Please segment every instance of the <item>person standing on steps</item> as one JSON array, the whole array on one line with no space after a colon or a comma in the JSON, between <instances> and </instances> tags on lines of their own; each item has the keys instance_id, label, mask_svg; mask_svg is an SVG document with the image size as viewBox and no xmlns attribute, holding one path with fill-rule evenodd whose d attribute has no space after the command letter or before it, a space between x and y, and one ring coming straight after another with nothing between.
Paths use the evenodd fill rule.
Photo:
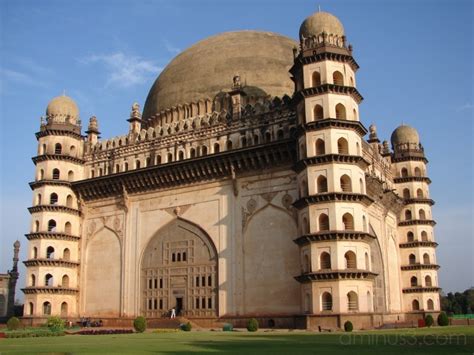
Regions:
<instances>
[{"instance_id":1,"label":"person standing on steps","mask_svg":"<svg viewBox=\"0 0 474 355\"><path fill-rule=\"evenodd\" d=\"M173 307L171 311L171 314L170 319L176 318L176 311L174 307Z\"/></svg>"}]
</instances>

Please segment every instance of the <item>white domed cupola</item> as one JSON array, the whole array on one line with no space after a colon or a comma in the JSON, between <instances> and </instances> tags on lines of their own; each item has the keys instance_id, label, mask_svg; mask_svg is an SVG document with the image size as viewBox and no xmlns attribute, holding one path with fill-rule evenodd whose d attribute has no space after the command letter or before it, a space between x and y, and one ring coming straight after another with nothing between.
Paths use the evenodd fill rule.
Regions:
<instances>
[{"instance_id":1,"label":"white domed cupola","mask_svg":"<svg viewBox=\"0 0 474 355\"><path fill-rule=\"evenodd\" d=\"M77 105L74 100L69 97L65 95L61 95L54 98L50 101L47 107L46 112L48 123L64 123L77 124L79 117L79 110Z\"/></svg>"},{"instance_id":2,"label":"white domed cupola","mask_svg":"<svg viewBox=\"0 0 474 355\"><path fill-rule=\"evenodd\" d=\"M324 33L328 35L334 35L340 37L344 37L344 28L342 24L337 17L329 13L325 12L316 12L304 20L300 27L299 34L300 39L307 38L314 36L318 36Z\"/></svg>"}]
</instances>

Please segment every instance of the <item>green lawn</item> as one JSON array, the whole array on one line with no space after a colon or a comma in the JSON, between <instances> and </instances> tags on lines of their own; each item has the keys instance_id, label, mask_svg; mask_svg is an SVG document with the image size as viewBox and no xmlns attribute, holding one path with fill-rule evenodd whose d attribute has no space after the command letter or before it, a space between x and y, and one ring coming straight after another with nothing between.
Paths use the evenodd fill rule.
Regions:
<instances>
[{"instance_id":1,"label":"green lawn","mask_svg":"<svg viewBox=\"0 0 474 355\"><path fill-rule=\"evenodd\" d=\"M249 333L245 331L237 332L222 332L200 331L169 333L153 333L91 336L71 335L59 337L6 339L0 339L0 354L36 354L40 353L59 354L144 354L161 353L168 354L205 353L216 353L229 352L243 354L350 354L354 355L365 354L399 355L410 354L446 354L474 354L474 327L437 327L429 329L413 329L401 330L322 334L296 331L291 332L283 331Z\"/></svg>"}]
</instances>

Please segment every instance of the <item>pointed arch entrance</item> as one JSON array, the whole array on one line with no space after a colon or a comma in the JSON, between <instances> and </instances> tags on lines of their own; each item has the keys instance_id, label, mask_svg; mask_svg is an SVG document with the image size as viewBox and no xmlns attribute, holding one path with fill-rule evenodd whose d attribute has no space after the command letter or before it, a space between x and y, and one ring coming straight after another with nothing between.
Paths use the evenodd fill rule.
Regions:
<instances>
[{"instance_id":1,"label":"pointed arch entrance","mask_svg":"<svg viewBox=\"0 0 474 355\"><path fill-rule=\"evenodd\" d=\"M177 218L160 229L150 241L144 251L141 264L141 313L148 318L163 317L172 307L176 309L178 315L189 317L215 317L218 313L217 289L218 291L217 264L218 259L216 249L210 237L198 226L181 218Z\"/></svg>"}]
</instances>

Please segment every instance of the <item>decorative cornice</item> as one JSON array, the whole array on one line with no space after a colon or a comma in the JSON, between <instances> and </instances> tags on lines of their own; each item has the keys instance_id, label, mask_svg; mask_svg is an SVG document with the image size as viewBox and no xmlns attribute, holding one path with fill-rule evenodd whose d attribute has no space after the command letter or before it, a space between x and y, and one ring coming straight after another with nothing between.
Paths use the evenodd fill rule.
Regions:
<instances>
[{"instance_id":1,"label":"decorative cornice","mask_svg":"<svg viewBox=\"0 0 474 355\"><path fill-rule=\"evenodd\" d=\"M401 266L401 270L405 271L420 270L437 270L441 267L439 265L433 264L425 264L415 263L417 264L405 265Z\"/></svg>"},{"instance_id":2,"label":"decorative cornice","mask_svg":"<svg viewBox=\"0 0 474 355\"><path fill-rule=\"evenodd\" d=\"M424 182L428 184L431 184L431 181L429 177L407 176L409 177L398 177L394 178L394 183L398 183L415 182Z\"/></svg>"},{"instance_id":3,"label":"decorative cornice","mask_svg":"<svg viewBox=\"0 0 474 355\"><path fill-rule=\"evenodd\" d=\"M52 240L76 241L78 241L81 239L79 236L66 234L64 233L50 232L36 232L34 233L25 234L25 237L29 240L37 240L41 239Z\"/></svg>"},{"instance_id":4,"label":"decorative cornice","mask_svg":"<svg viewBox=\"0 0 474 355\"><path fill-rule=\"evenodd\" d=\"M57 136L69 136L77 139L82 141L83 137L80 133L80 127L78 130L70 131L72 130L62 129L57 129L49 128L46 126L42 126L40 131L34 134L38 140L39 138L52 135ZM42 128L45 127L44 129Z\"/></svg>"},{"instance_id":5,"label":"decorative cornice","mask_svg":"<svg viewBox=\"0 0 474 355\"><path fill-rule=\"evenodd\" d=\"M315 272L305 273L295 277L296 280L302 283L317 281L339 280L350 279L366 279L370 280L375 278L379 274L366 270L355 269L339 270L332 270L328 269Z\"/></svg>"},{"instance_id":6,"label":"decorative cornice","mask_svg":"<svg viewBox=\"0 0 474 355\"><path fill-rule=\"evenodd\" d=\"M39 162L46 161L52 161L50 160L59 161L66 161L71 162L77 164L81 164L81 165L85 163L85 160L79 158L64 154L44 154L32 158L32 162L33 161L35 165Z\"/></svg>"},{"instance_id":7,"label":"decorative cornice","mask_svg":"<svg viewBox=\"0 0 474 355\"><path fill-rule=\"evenodd\" d=\"M426 165L429 162L427 158L423 156L415 156L411 155L394 157L393 154L391 159L392 163L396 163L410 161L420 161L425 163Z\"/></svg>"},{"instance_id":8,"label":"decorative cornice","mask_svg":"<svg viewBox=\"0 0 474 355\"><path fill-rule=\"evenodd\" d=\"M38 206L33 206L28 208L28 209L31 214L41 212L60 212L72 214L77 216L81 216L81 212L77 209L75 209L68 207L60 205L36 205Z\"/></svg>"},{"instance_id":9,"label":"decorative cornice","mask_svg":"<svg viewBox=\"0 0 474 355\"><path fill-rule=\"evenodd\" d=\"M20 289L22 290L24 294L60 294L73 295L78 293L80 289L58 286L32 286L34 287L29 286L31 287L27 287Z\"/></svg>"},{"instance_id":10,"label":"decorative cornice","mask_svg":"<svg viewBox=\"0 0 474 355\"><path fill-rule=\"evenodd\" d=\"M400 243L399 246L401 248L408 248L427 247L431 247L436 248L438 245L438 243L430 241L414 241L412 242Z\"/></svg>"},{"instance_id":11,"label":"decorative cornice","mask_svg":"<svg viewBox=\"0 0 474 355\"><path fill-rule=\"evenodd\" d=\"M299 126L297 131L299 135L303 134L305 132L314 131L332 128L352 130L356 131L358 135L362 137L366 135L368 131L360 121L340 119L330 118L326 118L314 121L311 121Z\"/></svg>"},{"instance_id":12,"label":"decorative cornice","mask_svg":"<svg viewBox=\"0 0 474 355\"><path fill-rule=\"evenodd\" d=\"M70 181L55 179L44 179L42 180L34 181L29 183L31 189L33 190L36 188L47 185L54 186L60 186L71 187L71 183Z\"/></svg>"},{"instance_id":13,"label":"decorative cornice","mask_svg":"<svg viewBox=\"0 0 474 355\"><path fill-rule=\"evenodd\" d=\"M324 154L326 155L321 155L302 159L297 162L294 169L297 173L301 172L309 166L335 163L346 164L353 164L358 166L362 169L366 169L371 163L361 156L352 155L336 154Z\"/></svg>"},{"instance_id":14,"label":"decorative cornice","mask_svg":"<svg viewBox=\"0 0 474 355\"><path fill-rule=\"evenodd\" d=\"M311 97L316 95L332 93L338 94L342 94L351 96L357 104L361 103L363 99L362 95L358 91L355 87L351 86L345 86L326 83L315 87L306 88L299 91L294 94L293 99L293 103L296 105L302 100L308 97Z\"/></svg>"},{"instance_id":15,"label":"decorative cornice","mask_svg":"<svg viewBox=\"0 0 474 355\"><path fill-rule=\"evenodd\" d=\"M359 66L353 57L349 53L351 52L343 53L335 53L333 47L321 47L317 50L311 51L307 50L306 49L305 53L312 53L309 55L299 55L296 59L295 57L295 62L290 71L296 77L296 69L303 65L324 61L328 60L346 63L349 64L352 70L357 71L359 68Z\"/></svg>"},{"instance_id":16,"label":"decorative cornice","mask_svg":"<svg viewBox=\"0 0 474 355\"><path fill-rule=\"evenodd\" d=\"M360 241L367 242L372 239L376 239L375 236L365 232L349 231L325 231L321 232L313 233L303 235L293 240L295 243L301 246L309 244L315 242L340 241L354 241L358 240Z\"/></svg>"},{"instance_id":17,"label":"decorative cornice","mask_svg":"<svg viewBox=\"0 0 474 355\"><path fill-rule=\"evenodd\" d=\"M37 258L39 259L31 259L24 261L23 260L24 265L28 267L35 266L52 266L61 267L74 268L78 266L79 264L78 262L56 259L41 259Z\"/></svg>"},{"instance_id":18,"label":"decorative cornice","mask_svg":"<svg viewBox=\"0 0 474 355\"><path fill-rule=\"evenodd\" d=\"M427 204L431 206L432 206L435 204L434 200L426 198L408 198L410 199L405 199L404 201L406 205L409 204Z\"/></svg>"},{"instance_id":19,"label":"decorative cornice","mask_svg":"<svg viewBox=\"0 0 474 355\"><path fill-rule=\"evenodd\" d=\"M309 205L322 203L333 202L351 202L360 203L366 206L371 205L374 201L372 198L365 194L345 192L330 192L328 193L323 193L301 198L296 201L293 205L295 208L300 209L308 206Z\"/></svg>"},{"instance_id":20,"label":"decorative cornice","mask_svg":"<svg viewBox=\"0 0 474 355\"><path fill-rule=\"evenodd\" d=\"M232 150L205 156L148 167L140 169L73 182L71 188L85 200L90 200L122 195L124 186L128 193L134 193L173 187L200 182L227 179L231 179L234 174L238 175L253 171L259 171L284 166L291 167L296 157L295 149L296 145L294 139L285 139L263 145L259 145L246 148Z\"/></svg>"},{"instance_id":21,"label":"decorative cornice","mask_svg":"<svg viewBox=\"0 0 474 355\"><path fill-rule=\"evenodd\" d=\"M438 292L442 289L438 287L431 287L413 286L415 287L403 288L402 292L405 293L427 293Z\"/></svg>"},{"instance_id":22,"label":"decorative cornice","mask_svg":"<svg viewBox=\"0 0 474 355\"><path fill-rule=\"evenodd\" d=\"M428 220L412 219L414 220L401 221L397 224L400 226L405 226L420 225L424 225L435 226L436 224L437 223L433 220Z\"/></svg>"}]
</instances>

